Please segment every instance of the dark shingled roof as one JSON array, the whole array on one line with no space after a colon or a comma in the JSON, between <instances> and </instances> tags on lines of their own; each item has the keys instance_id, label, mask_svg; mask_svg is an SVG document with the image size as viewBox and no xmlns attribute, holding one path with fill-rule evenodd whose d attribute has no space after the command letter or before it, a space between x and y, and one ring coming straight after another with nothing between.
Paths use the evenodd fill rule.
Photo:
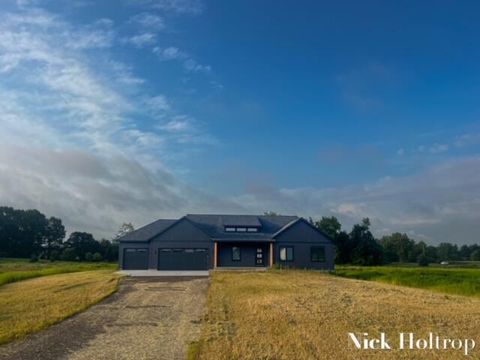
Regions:
<instances>
[{"instance_id":1,"label":"dark shingled roof","mask_svg":"<svg viewBox=\"0 0 480 360\"><path fill-rule=\"evenodd\" d=\"M240 239L244 240L253 239L271 239L272 235L291 222L299 218L295 216L273 216L251 215L213 215L189 214L185 217L189 220L213 239ZM232 232L225 232L225 226L260 227L258 233Z\"/></svg>"},{"instance_id":2,"label":"dark shingled roof","mask_svg":"<svg viewBox=\"0 0 480 360\"><path fill-rule=\"evenodd\" d=\"M167 229L170 226L179 220L171 219L160 219L129 233L120 238L119 241L147 241L153 237Z\"/></svg>"},{"instance_id":3,"label":"dark shingled roof","mask_svg":"<svg viewBox=\"0 0 480 360\"><path fill-rule=\"evenodd\" d=\"M189 214L179 220L165 220L161 219L154 222L130 233L121 238L120 241L147 241L164 231L176 222L185 218L198 228L208 235L212 240L233 241L237 240L242 241L267 241L272 239L273 235L277 233L286 226L299 219L297 216L282 216L246 215L223 215ZM259 227L258 232L225 232L225 227L229 226L246 227Z\"/></svg>"}]
</instances>

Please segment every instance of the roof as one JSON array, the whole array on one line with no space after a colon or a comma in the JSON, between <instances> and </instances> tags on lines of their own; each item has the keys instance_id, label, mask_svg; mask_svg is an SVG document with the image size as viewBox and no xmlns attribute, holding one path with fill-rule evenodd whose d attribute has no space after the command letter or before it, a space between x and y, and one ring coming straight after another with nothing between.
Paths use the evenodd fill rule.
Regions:
<instances>
[{"instance_id":1,"label":"roof","mask_svg":"<svg viewBox=\"0 0 480 360\"><path fill-rule=\"evenodd\" d=\"M159 234L168 228L172 225L178 221L174 219L160 219L129 233L120 238L119 241L147 241L158 234Z\"/></svg>"},{"instance_id":2,"label":"roof","mask_svg":"<svg viewBox=\"0 0 480 360\"><path fill-rule=\"evenodd\" d=\"M272 235L291 222L299 218L296 216L274 216L252 215L215 215L193 214L189 214L185 217L213 239L240 239L245 240L250 239L254 240L267 239L272 239ZM249 233L225 232L225 227L230 226L258 227L258 233Z\"/></svg>"},{"instance_id":3,"label":"roof","mask_svg":"<svg viewBox=\"0 0 480 360\"><path fill-rule=\"evenodd\" d=\"M165 231L179 221L186 219L202 231L213 240L230 241L271 241L275 235L279 233L290 224L296 222L299 218L296 216L284 216L280 215L276 216L256 215L233 215L193 214L189 214L177 220L171 220L161 219L156 221L130 233L119 239L121 242L130 241L147 241ZM257 227L259 231L254 233L244 232L225 232L225 227L229 226L246 227Z\"/></svg>"}]
</instances>

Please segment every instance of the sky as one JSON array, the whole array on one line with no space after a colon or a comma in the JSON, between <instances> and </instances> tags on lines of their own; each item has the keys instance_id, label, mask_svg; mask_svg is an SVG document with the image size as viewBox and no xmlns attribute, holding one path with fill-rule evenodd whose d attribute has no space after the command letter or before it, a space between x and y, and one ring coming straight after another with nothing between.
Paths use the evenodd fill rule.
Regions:
<instances>
[{"instance_id":1,"label":"sky","mask_svg":"<svg viewBox=\"0 0 480 360\"><path fill-rule=\"evenodd\" d=\"M265 210L307 217L337 216L347 232L364 217L369 217L376 237L398 231L433 245L445 241L461 244L480 243L480 24L478 17L480 3L473 1L397 1L329 1L83 0L1 0L0 11L0 204L21 208L37 208L48 216L60 217L69 231L88 231L98 238L111 238L124 221L139 227L159 218L177 218L188 213L262 214Z\"/></svg>"}]
</instances>

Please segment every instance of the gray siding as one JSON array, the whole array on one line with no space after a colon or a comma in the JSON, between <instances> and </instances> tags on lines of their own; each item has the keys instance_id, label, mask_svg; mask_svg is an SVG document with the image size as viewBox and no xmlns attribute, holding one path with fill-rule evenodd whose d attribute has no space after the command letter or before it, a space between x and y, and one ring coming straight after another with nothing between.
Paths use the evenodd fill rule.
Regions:
<instances>
[{"instance_id":1,"label":"gray siding","mask_svg":"<svg viewBox=\"0 0 480 360\"><path fill-rule=\"evenodd\" d=\"M256 256L257 252L256 252L259 247L263 248L264 266L269 267L269 244L261 243L257 244L253 243L218 243L218 261L217 266L222 267L255 267ZM240 261L232 261L232 247L239 247L241 255Z\"/></svg>"},{"instance_id":2,"label":"gray siding","mask_svg":"<svg viewBox=\"0 0 480 360\"><path fill-rule=\"evenodd\" d=\"M275 250L274 249L275 264L298 268L309 268L316 269L333 270L334 266L334 246L328 238L303 221L299 221L289 228L277 236L274 246ZM324 246L326 261L323 263L311 261L311 247L315 246ZM279 251L281 246L290 246L294 248L294 261L285 263L280 261L280 256Z\"/></svg>"},{"instance_id":3,"label":"gray siding","mask_svg":"<svg viewBox=\"0 0 480 360\"><path fill-rule=\"evenodd\" d=\"M149 268L152 269L157 269L158 265L158 248L207 248L209 268L213 268L213 243L207 235L192 224L189 220L184 219L171 227L161 234L155 237L150 241Z\"/></svg>"}]
</instances>

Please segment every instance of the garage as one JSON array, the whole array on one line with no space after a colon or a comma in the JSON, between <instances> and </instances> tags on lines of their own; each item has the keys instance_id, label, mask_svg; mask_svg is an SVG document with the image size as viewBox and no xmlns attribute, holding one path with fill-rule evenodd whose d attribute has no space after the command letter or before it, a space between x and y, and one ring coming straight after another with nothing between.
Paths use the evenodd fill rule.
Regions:
<instances>
[{"instance_id":1,"label":"garage","mask_svg":"<svg viewBox=\"0 0 480 360\"><path fill-rule=\"evenodd\" d=\"M123 269L128 270L144 270L148 269L148 248L126 248L124 250L123 265Z\"/></svg>"},{"instance_id":2,"label":"garage","mask_svg":"<svg viewBox=\"0 0 480 360\"><path fill-rule=\"evenodd\" d=\"M160 248L158 251L158 270L208 270L208 254L207 249L201 248Z\"/></svg>"}]
</instances>

